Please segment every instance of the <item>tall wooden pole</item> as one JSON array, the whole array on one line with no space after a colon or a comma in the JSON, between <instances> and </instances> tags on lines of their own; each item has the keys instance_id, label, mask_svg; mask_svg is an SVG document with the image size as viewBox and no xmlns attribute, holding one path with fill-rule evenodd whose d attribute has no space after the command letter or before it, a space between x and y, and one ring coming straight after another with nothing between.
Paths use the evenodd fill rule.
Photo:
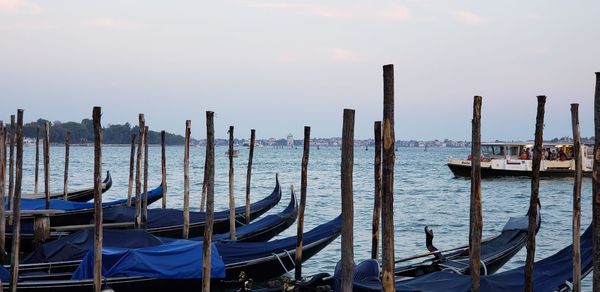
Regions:
<instances>
[{"instance_id":1,"label":"tall wooden pole","mask_svg":"<svg viewBox=\"0 0 600 292\"><path fill-rule=\"evenodd\" d=\"M142 176L142 156L144 136L145 126L145 119L144 114L139 113L139 136L138 140L136 164L136 168L135 187L136 196L135 205L135 224L136 228L141 228L141 194L142 182L141 184Z\"/></svg>"},{"instance_id":2,"label":"tall wooden pole","mask_svg":"<svg viewBox=\"0 0 600 292\"><path fill-rule=\"evenodd\" d=\"M10 125L9 140L9 178L8 201L8 211L13 209L13 197L15 186L14 187L15 177L14 163L15 165L14 157L15 139L16 141L15 133L16 129L15 122L15 115L11 115L10 119L11 121ZM9 216L9 225L12 225L13 220L13 216Z\"/></svg>"},{"instance_id":3,"label":"tall wooden pole","mask_svg":"<svg viewBox=\"0 0 600 292\"><path fill-rule=\"evenodd\" d=\"M233 159L234 153L233 155L234 150L233 146L234 132L234 127L230 125L229 130L229 149L228 153L229 159L229 211L230 209L229 217L230 229L229 227L230 233L230 240L236 240L235 221L235 216L236 218L235 209L234 186L234 164Z\"/></svg>"},{"instance_id":4,"label":"tall wooden pole","mask_svg":"<svg viewBox=\"0 0 600 292\"><path fill-rule=\"evenodd\" d=\"M39 188L38 190L39 174L39 143L40 129L39 124L36 128L36 140L35 159L35 170L34 193L38 195Z\"/></svg>"},{"instance_id":5,"label":"tall wooden pole","mask_svg":"<svg viewBox=\"0 0 600 292\"><path fill-rule=\"evenodd\" d=\"M528 213L529 219L528 230L527 253L525 272L525 285L524 290L527 292L533 291L533 267L535 255L536 235L539 200L540 163L541 165L541 151L543 142L544 108L546 100L546 96L537 96L538 102L536 120L535 138L534 143L532 166L532 176L531 189L530 204Z\"/></svg>"},{"instance_id":6,"label":"tall wooden pole","mask_svg":"<svg viewBox=\"0 0 600 292\"><path fill-rule=\"evenodd\" d=\"M214 182L215 160L214 147L215 149L214 140L214 123L213 121L214 113L208 110L206 113L207 136L206 153L206 166L204 176L204 180L207 191L206 225L204 230L203 253L203 291L210 291L211 265L211 248L212 234L214 215Z\"/></svg>"},{"instance_id":7,"label":"tall wooden pole","mask_svg":"<svg viewBox=\"0 0 600 292\"><path fill-rule=\"evenodd\" d=\"M167 174L166 167L166 133L163 129L161 132L161 159L162 189L163 190L162 197L162 209L166 208L167 198L167 182L166 178Z\"/></svg>"},{"instance_id":8,"label":"tall wooden pole","mask_svg":"<svg viewBox=\"0 0 600 292\"><path fill-rule=\"evenodd\" d=\"M102 289L102 257L103 231L102 220L103 222L102 203L102 142L101 113L101 107L94 107L93 110L94 142L94 223L94 229L95 233L94 242L94 288L95 292L100 292Z\"/></svg>"},{"instance_id":9,"label":"tall wooden pole","mask_svg":"<svg viewBox=\"0 0 600 292\"><path fill-rule=\"evenodd\" d=\"M49 210L50 204L50 191L49 186L50 168L49 164L50 156L49 152L50 150L50 126L49 122L45 122L45 128L44 151L44 183L45 201L46 199L45 208Z\"/></svg>"},{"instance_id":10,"label":"tall wooden pole","mask_svg":"<svg viewBox=\"0 0 600 292\"><path fill-rule=\"evenodd\" d=\"M353 215L354 211L353 204L353 186L352 182L353 178L354 130L354 121L355 111L351 109L344 109L343 122L342 144L341 163L341 184L342 218L341 242L342 256L342 266L341 291L352 291L353 283L354 262L353 222Z\"/></svg>"},{"instance_id":11,"label":"tall wooden pole","mask_svg":"<svg viewBox=\"0 0 600 292\"><path fill-rule=\"evenodd\" d=\"M304 144L303 153L301 165L301 195L299 209L298 213L297 236L297 242L295 260L295 280L300 281L302 277L302 260L304 220L304 216L306 203L307 187L307 171L309 155L310 139L310 127L306 126L304 128ZM293 186L292 191L293 193Z\"/></svg>"},{"instance_id":12,"label":"tall wooden pole","mask_svg":"<svg viewBox=\"0 0 600 292\"><path fill-rule=\"evenodd\" d=\"M481 155L481 114L482 96L475 96L473 104L472 135L472 145L471 154L473 158L471 161L471 188L470 211L469 253L469 268L471 275L471 291L480 291L480 258L482 234L482 228L483 222L482 215L481 182L481 167L479 158Z\"/></svg>"},{"instance_id":13,"label":"tall wooden pole","mask_svg":"<svg viewBox=\"0 0 600 292\"><path fill-rule=\"evenodd\" d=\"M372 226L372 249L371 258L376 259L378 258L380 230L381 204L381 166L382 134L381 120L374 123L375 150L374 165L374 204Z\"/></svg>"},{"instance_id":14,"label":"tall wooden pole","mask_svg":"<svg viewBox=\"0 0 600 292\"><path fill-rule=\"evenodd\" d=\"M130 157L129 174L128 190L127 205L131 207L131 201L133 185L134 177L135 154L135 147L136 133L132 134L131 143Z\"/></svg>"},{"instance_id":15,"label":"tall wooden pole","mask_svg":"<svg viewBox=\"0 0 600 292\"><path fill-rule=\"evenodd\" d=\"M144 135L144 168L143 191L143 201L142 216L142 220L144 228L146 228L147 224L148 216L147 212L148 200L148 136L149 130L148 126L145 126Z\"/></svg>"},{"instance_id":16,"label":"tall wooden pole","mask_svg":"<svg viewBox=\"0 0 600 292\"><path fill-rule=\"evenodd\" d=\"M5 203L6 181L6 130L4 126L3 121L0 121L0 186L0 263L5 263L6 246L5 243L6 220L5 215Z\"/></svg>"},{"instance_id":17,"label":"tall wooden pole","mask_svg":"<svg viewBox=\"0 0 600 292\"><path fill-rule=\"evenodd\" d=\"M69 158L69 150L70 144L71 132L67 130L65 141L65 160L64 179L63 190L64 194L63 194L65 202L67 199L68 201L68 178Z\"/></svg>"},{"instance_id":18,"label":"tall wooden pole","mask_svg":"<svg viewBox=\"0 0 600 292\"><path fill-rule=\"evenodd\" d=\"M251 178L252 166L254 149L255 139L255 129L251 129L251 133L249 149L249 155L247 171L246 182L246 207L245 211L246 219L246 224L250 224L250 198Z\"/></svg>"},{"instance_id":19,"label":"tall wooden pole","mask_svg":"<svg viewBox=\"0 0 600 292\"><path fill-rule=\"evenodd\" d=\"M582 170L582 160L580 136L580 127L578 113L578 106L580 105L575 103L571 105L571 111L574 148L575 170L575 175L573 191L573 211L572 226L573 248L573 292L581 292L581 265L580 242L580 236L581 198Z\"/></svg>"},{"instance_id":20,"label":"tall wooden pole","mask_svg":"<svg viewBox=\"0 0 600 292\"><path fill-rule=\"evenodd\" d=\"M12 292L16 292L18 284L19 265L20 229L21 229L20 222L20 204L22 180L23 150L23 110L19 109L17 112L17 121L16 132L14 137L16 141L16 160L15 183L13 213L13 235L11 259L11 268L10 289Z\"/></svg>"},{"instance_id":21,"label":"tall wooden pole","mask_svg":"<svg viewBox=\"0 0 600 292\"><path fill-rule=\"evenodd\" d=\"M394 167L395 159L395 144L394 121L394 72L393 65L385 65L383 68L384 90L383 129L382 175L382 267L383 271L382 280L382 287L384 291L395 291L394 280L394 241L393 202Z\"/></svg>"},{"instance_id":22,"label":"tall wooden pole","mask_svg":"<svg viewBox=\"0 0 600 292\"><path fill-rule=\"evenodd\" d=\"M189 149L190 145L191 127L191 121L187 119L186 124L185 136L184 157L184 193L183 216L184 221L183 224L183 238L187 239L189 235L189 227L190 223L189 212L189 184L190 186L189 179L189 155L190 151Z\"/></svg>"},{"instance_id":23,"label":"tall wooden pole","mask_svg":"<svg viewBox=\"0 0 600 292\"><path fill-rule=\"evenodd\" d=\"M595 144L594 148L593 177L593 214L592 218L593 232L593 291L600 291L600 72L595 72L596 78L594 101L594 112Z\"/></svg>"}]
</instances>

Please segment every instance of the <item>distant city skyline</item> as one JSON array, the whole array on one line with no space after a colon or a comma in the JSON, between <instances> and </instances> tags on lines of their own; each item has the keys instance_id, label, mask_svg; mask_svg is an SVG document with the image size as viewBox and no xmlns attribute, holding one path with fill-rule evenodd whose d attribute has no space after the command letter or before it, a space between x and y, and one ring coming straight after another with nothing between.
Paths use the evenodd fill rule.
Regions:
<instances>
[{"instance_id":1,"label":"distant city skyline","mask_svg":"<svg viewBox=\"0 0 600 292\"><path fill-rule=\"evenodd\" d=\"M249 136L250 128L256 128L258 137L284 137L289 133L300 138L303 126L310 125L313 137L332 137L341 135L343 108L356 109L355 137L363 140L373 136L373 122L382 117L382 65L395 64L396 139L419 140L446 138L457 140L470 140L473 95L483 95L482 140L531 140L535 127L536 95L547 94L544 137L571 136L569 103L580 103L581 136L593 136L593 112L594 72L600 71L600 38L599 1L586 0L575 3L559 1L524 1L483 2L437 0L374 1L310 0L306 1L230 0L208 2L114 1L84 1L0 0L0 102L0 119L6 122L18 107L24 109L26 122L41 117L51 120L76 121L91 117L92 106L102 106L104 124L137 124L137 113L144 113L150 129L183 134L186 119L192 120L192 137L202 139L205 135L205 110L215 111L215 136L226 137L228 125L234 125L236 137Z\"/></svg>"}]
</instances>

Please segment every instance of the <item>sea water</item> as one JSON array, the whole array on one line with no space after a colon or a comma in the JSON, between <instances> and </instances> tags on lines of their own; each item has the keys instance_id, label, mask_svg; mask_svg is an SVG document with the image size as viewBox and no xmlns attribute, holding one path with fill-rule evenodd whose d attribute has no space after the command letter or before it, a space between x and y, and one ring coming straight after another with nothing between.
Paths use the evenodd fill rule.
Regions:
<instances>
[{"instance_id":1,"label":"sea water","mask_svg":"<svg viewBox=\"0 0 600 292\"><path fill-rule=\"evenodd\" d=\"M470 150L466 148L399 148L396 152L394 188L394 217L395 257L399 258L426 252L424 226L430 226L435 233L434 244L441 250L468 244L470 185L470 179L455 178L446 165L448 157L465 158ZM341 150L337 147L311 147L308 168L308 186L305 216L305 231L336 217L341 211L340 172ZM540 192L542 224L536 240L536 260L549 256L571 243L572 198L573 178L541 179ZM263 147L255 149L252 169L251 202L259 200L271 193L275 184L275 176L278 172L283 194L281 202L266 215L282 211L289 201L292 184L299 198L300 190L302 147L289 147L281 148ZM527 212L531 190L531 180L524 177L485 179L482 183L483 217L483 239L498 234L510 216L522 216ZM374 183L373 172L374 148L357 147L354 151L353 185L354 191L354 254L356 262L370 257ZM102 197L105 201L127 197L130 148L121 146L105 146L103 147L102 170L111 172L114 186ZM167 150L167 207L181 209L183 205L183 146L169 146ZM70 147L69 189L89 188L93 185L94 147ZM215 151L216 159L215 192L215 211L228 208L228 180L229 163L226 155L227 147L217 147ZM205 147L193 147L190 152L190 205L192 211L199 211L202 185ZM303 264L303 274L308 275L320 272L332 272L340 256L340 238ZM245 205L248 147L236 147L241 151L235 161L235 206ZM64 147L52 146L50 158L50 192L62 192L64 163ZM24 155L23 192L33 192L34 182L35 146L26 146ZM149 151L149 190L161 183L161 147L150 146ZM581 232L591 223L591 179L583 178ZM499 271L524 265L527 252L524 248ZM276 238L294 236L297 228L293 225ZM40 155L39 191L43 193L43 163ZM584 290L591 290L591 274L584 281ZM150 208L161 208L158 200Z\"/></svg>"}]
</instances>

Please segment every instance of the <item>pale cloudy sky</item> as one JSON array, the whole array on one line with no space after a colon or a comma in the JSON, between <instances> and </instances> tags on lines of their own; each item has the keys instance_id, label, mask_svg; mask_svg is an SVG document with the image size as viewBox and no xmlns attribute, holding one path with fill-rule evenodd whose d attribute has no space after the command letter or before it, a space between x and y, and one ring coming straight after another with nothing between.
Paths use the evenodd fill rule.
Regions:
<instances>
[{"instance_id":1,"label":"pale cloudy sky","mask_svg":"<svg viewBox=\"0 0 600 292\"><path fill-rule=\"evenodd\" d=\"M458 1L454 0L362 1L254 1L246 0L204 1L132 1L0 0L0 117L5 120L18 108L24 108L26 120L42 117L52 120L80 120L91 115L92 105L103 106L103 123L135 123L139 112L144 112L151 129L183 133L186 119L191 119L193 137L204 138L204 111L216 111L217 137L225 137L228 125L236 125L236 137L248 137L250 128L256 128L259 138L282 137L290 133L300 139L304 125L311 125L313 137L341 136L342 108L356 108L356 138L371 138L373 121L382 118L382 64L395 63L396 87L396 138L401 139L470 139L470 124L473 95L483 95L483 140L507 139L516 140L533 138L537 94L547 94L545 137L571 136L569 103L579 102L583 137L593 135L593 97L596 71L600 71L600 1Z\"/></svg>"}]
</instances>

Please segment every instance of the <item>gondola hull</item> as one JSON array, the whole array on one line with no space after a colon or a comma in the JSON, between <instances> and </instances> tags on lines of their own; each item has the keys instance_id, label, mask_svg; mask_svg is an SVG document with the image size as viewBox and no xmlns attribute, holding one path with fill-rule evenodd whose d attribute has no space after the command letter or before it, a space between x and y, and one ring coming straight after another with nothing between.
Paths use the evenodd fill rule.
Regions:
<instances>
[{"instance_id":1,"label":"gondola hull","mask_svg":"<svg viewBox=\"0 0 600 292\"><path fill-rule=\"evenodd\" d=\"M86 202L91 200L94 196L94 188L89 188L87 189L77 190L68 192L67 197L67 201L82 202ZM112 178L109 171L107 171L107 175L105 179L102 184L102 193L104 193L110 189L112 185ZM22 194L22 198L27 199L40 199L45 198L45 194L41 193L36 194ZM62 199L64 195L63 193L53 193L49 195L51 199Z\"/></svg>"}]
</instances>

